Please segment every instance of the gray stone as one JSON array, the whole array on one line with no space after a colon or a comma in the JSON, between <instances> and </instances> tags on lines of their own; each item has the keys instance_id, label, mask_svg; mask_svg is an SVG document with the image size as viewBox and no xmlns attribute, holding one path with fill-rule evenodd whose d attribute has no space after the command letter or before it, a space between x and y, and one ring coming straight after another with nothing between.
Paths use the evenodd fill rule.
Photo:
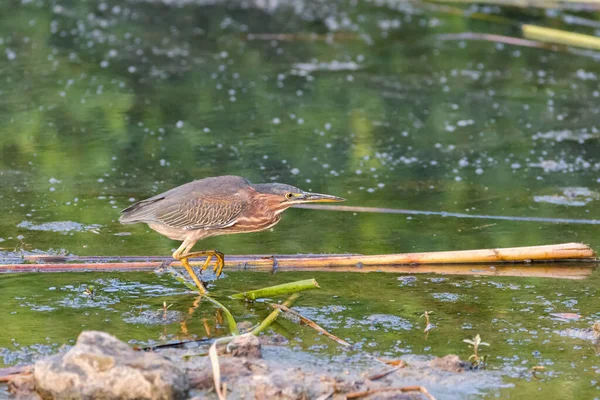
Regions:
<instances>
[{"instance_id":1,"label":"gray stone","mask_svg":"<svg viewBox=\"0 0 600 400\"><path fill-rule=\"evenodd\" d=\"M235 337L227 346L227 350L231 355L235 357L258 358L262 358L261 347L261 343L258 337L250 333Z\"/></svg>"},{"instance_id":2,"label":"gray stone","mask_svg":"<svg viewBox=\"0 0 600 400\"><path fill-rule=\"evenodd\" d=\"M45 398L58 399L173 399L185 398L189 387L185 374L170 361L157 354L137 351L107 333L95 331L84 331L80 335L75 346L66 353L53 356L37 362L34 368L35 389Z\"/></svg>"}]
</instances>

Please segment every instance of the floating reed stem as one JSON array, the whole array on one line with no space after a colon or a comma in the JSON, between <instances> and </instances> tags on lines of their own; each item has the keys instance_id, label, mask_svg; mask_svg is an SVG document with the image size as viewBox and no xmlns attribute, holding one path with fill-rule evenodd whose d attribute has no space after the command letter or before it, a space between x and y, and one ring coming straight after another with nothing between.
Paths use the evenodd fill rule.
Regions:
<instances>
[{"instance_id":1,"label":"floating reed stem","mask_svg":"<svg viewBox=\"0 0 600 400\"><path fill-rule=\"evenodd\" d=\"M243 299L253 301L259 298L268 298L280 295L298 292L311 289L319 288L318 282L314 279L306 279L308 280L303 280L259 289L235 294L230 296L232 299Z\"/></svg>"},{"instance_id":2,"label":"floating reed stem","mask_svg":"<svg viewBox=\"0 0 600 400\"><path fill-rule=\"evenodd\" d=\"M521 27L524 38L540 41L566 45L571 46L581 47L589 49L600 50L600 38L594 36L549 28L526 24Z\"/></svg>"},{"instance_id":3,"label":"floating reed stem","mask_svg":"<svg viewBox=\"0 0 600 400\"><path fill-rule=\"evenodd\" d=\"M226 256L225 263L226 270L250 271L272 271L275 260L279 271L369 272L373 271L399 273L436 273L458 275L471 275L545 277L573 279L583 279L590 275L598 262L595 252L586 245L578 243L568 243L555 245L457 251L391 254L366 256L354 254L314 255L256 255ZM106 257L51 256L36 255L23 257L20 262L16 260L0 265L0 272L35 272L142 270L152 270L166 265L177 266L181 264L166 256L150 256ZM192 262L193 265L200 265L204 262Z\"/></svg>"}]
</instances>

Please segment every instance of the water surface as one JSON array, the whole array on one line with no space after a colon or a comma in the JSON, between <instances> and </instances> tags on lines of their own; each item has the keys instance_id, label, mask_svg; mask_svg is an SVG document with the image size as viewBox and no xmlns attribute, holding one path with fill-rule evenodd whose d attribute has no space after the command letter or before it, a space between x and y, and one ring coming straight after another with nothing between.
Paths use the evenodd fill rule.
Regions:
<instances>
[{"instance_id":1,"label":"water surface","mask_svg":"<svg viewBox=\"0 0 600 400\"><path fill-rule=\"evenodd\" d=\"M95 1L57 3L42 1L2 3L0 17L0 205L0 250L35 251L90 255L168 255L178 245L143 226L121 226L117 211L134 202L194 179L225 174L243 175L254 182L282 181L309 190L343 196L349 205L485 215L599 220L600 211L597 53L534 49L481 41L441 40L440 34L471 32L517 35L513 26L470 19L403 2L220 2ZM494 278L417 276L414 280L391 274L234 273L216 283L215 291L224 293L315 276L324 289L303 297L297 307L336 333L367 350L394 357L409 353L421 355L470 354L463 340L479 333L489 344L490 366L503 371L513 386L486 395L517 398L541 393L548 398L598 398L598 355L591 342L558 334L568 328L587 328L600 317L597 304L598 273L583 281L524 278ZM104 329L133 344L183 337L183 319L190 335L205 336L204 317L213 334L227 334L209 307L200 307L186 320L195 298L168 275L149 273L0 275L1 321L7 321L0 337L0 364L28 363L35 354L56 352L61 345L71 343L82 329ZM207 239L198 246L233 254L270 253L388 253L534 245L576 241L599 246L597 225L455 218L436 215L389 215L292 209L286 212L282 222L267 232ZM301 349L329 355L339 351L334 344L288 321L274 327ZM565 24L565 13L531 14L529 22L590 33L586 27ZM267 306L230 303L235 316L255 322L266 315ZM422 312L430 310L437 328L424 338ZM164 302L171 305L168 324L151 323ZM583 316L576 320L556 319L551 313L574 313ZM535 364L547 367L537 378L527 372ZM508 10L489 8L485 12L518 18ZM90 283L98 289L94 301L83 292Z\"/></svg>"}]
</instances>

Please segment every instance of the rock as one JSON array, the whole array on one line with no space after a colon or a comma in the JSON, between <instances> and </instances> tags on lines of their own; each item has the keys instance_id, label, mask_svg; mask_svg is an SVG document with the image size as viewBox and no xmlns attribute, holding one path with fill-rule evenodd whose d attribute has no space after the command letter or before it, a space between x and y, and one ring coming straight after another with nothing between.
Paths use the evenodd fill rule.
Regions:
<instances>
[{"instance_id":1,"label":"rock","mask_svg":"<svg viewBox=\"0 0 600 400\"><path fill-rule=\"evenodd\" d=\"M227 349L230 354L235 357L256 358L262 358L261 348L261 344L259 339L253 334L249 333L250 334L246 334L238 336L234 339L227 345Z\"/></svg>"},{"instance_id":2,"label":"rock","mask_svg":"<svg viewBox=\"0 0 600 400\"><path fill-rule=\"evenodd\" d=\"M447 355L441 358L436 358L431 361L431 367L441 370L446 371L457 373L463 372L471 369L471 364L467 362L463 361L456 355Z\"/></svg>"},{"instance_id":3,"label":"rock","mask_svg":"<svg viewBox=\"0 0 600 400\"><path fill-rule=\"evenodd\" d=\"M67 352L38 361L34 367L34 375L36 390L46 399L69 399L73 398L84 399L177 399L186 397L189 386L188 381L183 372L170 361L155 353L141 352L135 351L126 344L106 333L95 331L84 331L79 336L76 345Z\"/></svg>"}]
</instances>

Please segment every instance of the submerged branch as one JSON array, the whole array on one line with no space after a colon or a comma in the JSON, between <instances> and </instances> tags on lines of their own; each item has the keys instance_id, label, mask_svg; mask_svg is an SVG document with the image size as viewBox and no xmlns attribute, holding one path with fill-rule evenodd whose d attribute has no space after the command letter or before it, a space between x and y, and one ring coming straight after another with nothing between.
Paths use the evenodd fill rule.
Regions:
<instances>
[{"instance_id":1,"label":"submerged branch","mask_svg":"<svg viewBox=\"0 0 600 400\"><path fill-rule=\"evenodd\" d=\"M270 304L273 308L281 310L296 317L303 323L320 333L328 337L338 343L342 345L347 347L351 347L352 345L344 340L332 334L308 318L303 316L297 312L284 305L276 304Z\"/></svg>"},{"instance_id":2,"label":"submerged branch","mask_svg":"<svg viewBox=\"0 0 600 400\"><path fill-rule=\"evenodd\" d=\"M557 218L535 217L512 216L471 214L440 211L414 210L372 207L354 206L337 206L339 205L330 206L315 204L303 204L294 206L294 208L312 209L321 210L333 211L374 213L395 214L437 216L470 219L483 219L513 221L553 223L575 224L592 225L600 225L600 220L596 219L579 219Z\"/></svg>"}]
</instances>

